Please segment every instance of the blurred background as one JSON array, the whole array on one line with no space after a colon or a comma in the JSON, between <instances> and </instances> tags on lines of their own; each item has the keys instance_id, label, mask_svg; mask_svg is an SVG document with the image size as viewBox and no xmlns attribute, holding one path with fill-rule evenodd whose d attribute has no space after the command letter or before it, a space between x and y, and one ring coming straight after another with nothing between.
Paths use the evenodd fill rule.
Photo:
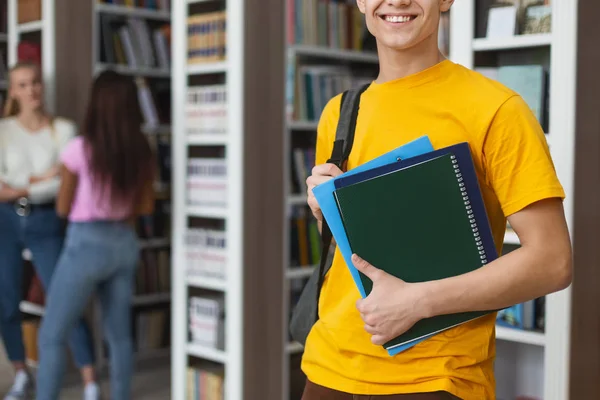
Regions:
<instances>
[{"instance_id":1,"label":"blurred background","mask_svg":"<svg viewBox=\"0 0 600 400\"><path fill-rule=\"evenodd\" d=\"M99 72L110 68L135 78L144 120L143 128L157 154L156 211L136 222L142 253L131 304L136 356L135 399L266 399L299 400L305 381L299 366L303 348L289 339L288 318L308 277L320 260L320 241L316 224L305 203L305 181L314 163L317 122L328 99L348 88L375 79L379 68L375 45L353 0L0 0L0 103L7 99L8 68L21 59L41 64L48 110L81 125L92 79ZM575 248L576 274L573 286L562 292L505 310L498 315L496 334L497 398L502 400L529 399L600 399L600 345L598 271L600 122L597 101L600 24L593 22L600 6L575 0L457 0L450 13L441 16L438 47L453 61L479 71L522 94L545 130L559 176L568 194L565 206ZM40 320L44 315L44 293L25 250L22 261L26 272L21 307L28 364L35 368L38 358L36 343ZM91 325L101 383L107 386L108 358L96 298L85 313ZM79 399L81 389L76 368L71 365L62 399ZM0 354L0 395L9 389L13 378L11 366ZM505 235L504 253L517 249L520 242L510 226Z\"/></svg>"}]
</instances>

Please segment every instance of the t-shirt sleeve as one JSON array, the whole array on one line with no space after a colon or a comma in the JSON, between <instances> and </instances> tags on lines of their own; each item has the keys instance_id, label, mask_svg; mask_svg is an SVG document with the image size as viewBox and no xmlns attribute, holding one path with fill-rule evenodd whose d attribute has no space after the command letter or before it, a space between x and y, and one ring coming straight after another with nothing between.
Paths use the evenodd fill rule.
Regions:
<instances>
[{"instance_id":1,"label":"t-shirt sleeve","mask_svg":"<svg viewBox=\"0 0 600 400\"><path fill-rule=\"evenodd\" d=\"M525 101L518 95L514 95L504 102L497 112L488 130L483 147L487 184L492 187L499 201L505 216L509 216L538 201L550 198L565 198L564 190L557 176L544 133L537 119Z\"/></svg>"},{"instance_id":2,"label":"t-shirt sleeve","mask_svg":"<svg viewBox=\"0 0 600 400\"><path fill-rule=\"evenodd\" d=\"M81 137L75 137L68 142L64 148L61 153L60 160L63 165L70 171L77 174L80 170L83 163L84 154L83 141Z\"/></svg>"},{"instance_id":3,"label":"t-shirt sleeve","mask_svg":"<svg viewBox=\"0 0 600 400\"><path fill-rule=\"evenodd\" d=\"M326 105L321 115L319 122L317 131L316 152L316 165L324 164L330 158L334 143L336 129L339 118L339 113L341 102L341 95L338 95L330 100Z\"/></svg>"}]
</instances>

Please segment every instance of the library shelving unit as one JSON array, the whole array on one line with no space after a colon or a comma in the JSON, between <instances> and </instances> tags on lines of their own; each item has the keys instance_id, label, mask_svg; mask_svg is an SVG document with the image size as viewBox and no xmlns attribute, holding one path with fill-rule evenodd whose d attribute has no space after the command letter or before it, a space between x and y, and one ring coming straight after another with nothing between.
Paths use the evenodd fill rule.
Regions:
<instances>
[{"instance_id":1,"label":"library shelving unit","mask_svg":"<svg viewBox=\"0 0 600 400\"><path fill-rule=\"evenodd\" d=\"M547 138L556 169L567 195L564 204L567 221L572 233L574 213L575 107L577 26L576 22L577 2L566 0L552 0L551 33L527 34L488 38L480 27L483 19L487 17L484 1L456 1L451 10L450 35L450 59L469 68L498 67L512 65L541 64L549 74L549 99L548 122L546 128ZM560 400L569 398L571 310L571 288L546 296L544 333L534 332L497 326L496 388L498 399L513 399L521 394L547 400ZM505 237L505 248L519 246L519 240L516 234L509 230Z\"/></svg>"},{"instance_id":2,"label":"library shelving unit","mask_svg":"<svg viewBox=\"0 0 600 400\"><path fill-rule=\"evenodd\" d=\"M283 244L280 227L283 222L283 178L281 174L284 119L278 111L284 103L284 46L282 13L284 4L279 0L183 0L172 3L173 73L173 167L174 201L173 205L172 394L174 400L199 397L185 397L198 388L193 373L210 370L216 371L227 400L281 398L283 347L281 343L283 276L281 265ZM190 230L199 228L215 231L224 236L226 255L224 277L191 276L187 253L198 249L186 243ZM225 89L226 128L219 133L201 131L198 120L188 116L189 95L215 86ZM219 299L224 334L220 345L200 341L194 336L191 318L192 301L208 297ZM219 176L219 185L227 188L218 201L194 199L194 177L189 165L195 162L212 162L227 173ZM225 54L203 51L210 48L211 43L225 44ZM208 31L216 32L219 42L214 42Z\"/></svg>"},{"instance_id":3,"label":"library shelving unit","mask_svg":"<svg viewBox=\"0 0 600 400\"><path fill-rule=\"evenodd\" d=\"M19 43L24 40L39 44L40 55L48 110L55 115L71 119L81 126L87 105L90 86L94 76L104 69L113 68L122 73L137 77L167 81L170 87L170 68L133 68L121 65L109 65L103 57L100 15L107 15L125 18L138 18L143 21L151 21L152 27L170 23L170 12L100 3L100 0L88 0L73 2L69 0L39 0L41 20L19 24L18 0L8 0L8 52L9 66L17 61ZM136 296L131 300L135 311L151 312L155 310L163 310L166 316L161 326L167 325L171 293L160 284L161 289ZM104 349L103 331L98 303L94 301L94 306L90 313L98 367L104 367L107 361ZM142 252L150 252L156 262L168 263L169 255L162 254L170 248L170 236L141 239L140 245ZM150 137L152 143L161 138L169 141L171 124L161 122L142 127ZM159 345L153 343L136 353L137 360L168 356L171 351L168 347L153 348ZM43 306L25 301L21 305L21 311L29 315L43 316ZM168 201L170 196L168 184L157 182L157 199ZM157 327L159 318L149 315L144 322L147 331L150 326ZM169 154L158 154L159 157L169 157ZM166 277L170 275L168 271L161 276ZM163 53L169 55L168 47ZM164 220L170 220L170 216L166 215ZM155 45L151 36L150 45ZM23 255L28 259L28 251ZM170 98L166 102L170 107ZM165 331L163 338L168 336Z\"/></svg>"}]
</instances>

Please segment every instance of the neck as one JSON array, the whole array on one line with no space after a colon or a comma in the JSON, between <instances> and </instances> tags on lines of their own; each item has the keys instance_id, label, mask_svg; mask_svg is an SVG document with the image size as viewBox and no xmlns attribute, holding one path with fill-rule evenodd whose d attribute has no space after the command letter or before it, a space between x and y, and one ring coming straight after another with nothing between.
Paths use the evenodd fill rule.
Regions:
<instances>
[{"instance_id":1,"label":"neck","mask_svg":"<svg viewBox=\"0 0 600 400\"><path fill-rule=\"evenodd\" d=\"M19 113L17 117L24 125L29 126L38 126L44 124L47 120L47 116L45 112L41 109L34 109L30 110L23 110Z\"/></svg>"},{"instance_id":2,"label":"neck","mask_svg":"<svg viewBox=\"0 0 600 400\"><path fill-rule=\"evenodd\" d=\"M445 59L438 48L437 41L437 30L436 32L416 46L411 47L407 49L399 50L384 46L382 43L378 42L378 52L380 71L376 81L378 83L383 83L402 78L420 72L437 64Z\"/></svg>"}]
</instances>

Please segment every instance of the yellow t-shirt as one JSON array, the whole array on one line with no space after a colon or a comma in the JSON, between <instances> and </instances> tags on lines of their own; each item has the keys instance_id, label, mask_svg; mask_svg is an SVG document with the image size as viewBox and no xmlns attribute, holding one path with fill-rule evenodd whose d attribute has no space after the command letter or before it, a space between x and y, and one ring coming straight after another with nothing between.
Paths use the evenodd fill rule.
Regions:
<instances>
[{"instance_id":1,"label":"yellow t-shirt","mask_svg":"<svg viewBox=\"0 0 600 400\"><path fill-rule=\"evenodd\" d=\"M564 198L564 191L556 175L544 134L536 118L520 96L498 83L450 61L446 60L430 68L410 76L382 84L372 83L362 96L352 152L348 161L348 170L426 134L436 149L467 141L470 146L497 248L501 252L506 224L506 217L539 200L553 197ZM360 296L338 249L332 267L324 281L320 302L320 319L313 328L307 340L302 367L309 380L322 386L349 393L372 395L426 392L445 390L462 399L495 399L495 384L493 370L495 351L495 313L439 334L391 358L381 346L373 345L355 306ZM316 156L317 164L325 163L331 153L339 112L341 95L328 102L319 123Z\"/></svg>"}]
</instances>

